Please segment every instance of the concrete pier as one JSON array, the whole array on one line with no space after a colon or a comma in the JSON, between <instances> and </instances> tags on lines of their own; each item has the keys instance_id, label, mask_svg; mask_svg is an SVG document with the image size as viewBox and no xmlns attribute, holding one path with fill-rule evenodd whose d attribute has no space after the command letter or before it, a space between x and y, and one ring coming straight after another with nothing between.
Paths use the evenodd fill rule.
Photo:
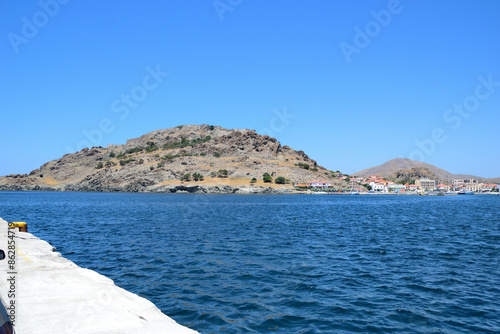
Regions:
<instances>
[{"instance_id":1,"label":"concrete pier","mask_svg":"<svg viewBox=\"0 0 500 334\"><path fill-rule=\"evenodd\" d=\"M0 296L4 304L9 308L8 313L14 316L15 329L18 334L81 333L91 334L146 333L173 333L192 334L196 332L180 325L164 314L151 302L114 285L112 280L93 271L79 267L56 252L50 244L30 234L13 229L9 231L7 222L0 218L0 249L4 250L7 257L0 262ZM15 247L16 254L8 253L9 243Z\"/></svg>"}]
</instances>

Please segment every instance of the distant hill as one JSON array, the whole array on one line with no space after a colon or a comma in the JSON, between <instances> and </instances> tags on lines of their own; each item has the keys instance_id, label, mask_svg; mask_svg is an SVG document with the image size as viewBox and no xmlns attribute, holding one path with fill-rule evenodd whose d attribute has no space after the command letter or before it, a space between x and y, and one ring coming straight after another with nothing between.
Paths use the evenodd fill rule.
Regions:
<instances>
[{"instance_id":1,"label":"distant hill","mask_svg":"<svg viewBox=\"0 0 500 334\"><path fill-rule=\"evenodd\" d=\"M455 179L470 179L470 178L482 180L484 182L491 182L496 183L500 182L500 178L491 178L489 179L467 174L453 174L447 171L432 165L422 162L408 159L397 158L388 161L381 165L363 170L354 174L361 177L366 177L370 175L377 175L381 177L392 177L398 171L411 169L417 167L426 168L433 172L438 179L444 181L449 180L451 181Z\"/></svg>"},{"instance_id":2,"label":"distant hill","mask_svg":"<svg viewBox=\"0 0 500 334\"><path fill-rule=\"evenodd\" d=\"M87 148L46 163L28 174L14 174L0 177L0 190L92 191L163 192L227 193L279 192L293 190L292 182L301 183L328 178L332 183L339 182L332 173L312 160L302 151L296 151L287 146L283 146L274 138L257 134L254 130L242 129L226 129L219 126L205 125L184 125L166 129L153 131L138 138L128 140L125 145L110 145L106 148L100 147ZM263 183L263 173L269 173L275 180L279 175L290 181L285 184ZM201 181L199 174L204 175Z\"/></svg>"}]
</instances>

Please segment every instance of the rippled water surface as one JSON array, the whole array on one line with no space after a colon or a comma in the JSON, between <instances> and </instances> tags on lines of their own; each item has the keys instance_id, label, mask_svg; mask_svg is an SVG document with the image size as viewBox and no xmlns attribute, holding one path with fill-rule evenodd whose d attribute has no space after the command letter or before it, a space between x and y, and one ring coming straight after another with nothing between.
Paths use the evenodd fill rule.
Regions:
<instances>
[{"instance_id":1,"label":"rippled water surface","mask_svg":"<svg viewBox=\"0 0 500 334\"><path fill-rule=\"evenodd\" d=\"M420 196L246 195L210 195L89 193L0 192L0 218L28 222L30 232L52 244L62 255L83 267L90 268L113 279L117 285L151 300L165 313L180 323L204 333L500 333L500 197L489 195L442 197Z\"/></svg>"}]
</instances>

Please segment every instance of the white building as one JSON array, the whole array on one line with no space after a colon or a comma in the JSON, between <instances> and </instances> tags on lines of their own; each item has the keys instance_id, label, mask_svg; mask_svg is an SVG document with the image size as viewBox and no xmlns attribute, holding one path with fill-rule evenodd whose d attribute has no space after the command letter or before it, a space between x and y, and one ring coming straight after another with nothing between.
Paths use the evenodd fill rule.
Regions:
<instances>
[{"instance_id":1,"label":"white building","mask_svg":"<svg viewBox=\"0 0 500 334\"><path fill-rule=\"evenodd\" d=\"M322 181L314 181L312 182L307 182L307 185L316 188L327 188L331 187L331 183L330 182Z\"/></svg>"},{"instance_id":2,"label":"white building","mask_svg":"<svg viewBox=\"0 0 500 334\"><path fill-rule=\"evenodd\" d=\"M388 191L388 189L386 185L379 183L373 182L373 181L368 184L370 185L372 190L376 192L380 192L387 193Z\"/></svg>"},{"instance_id":3,"label":"white building","mask_svg":"<svg viewBox=\"0 0 500 334\"><path fill-rule=\"evenodd\" d=\"M481 192L483 187L483 184L475 183L471 183L467 184L463 187L469 191L477 192Z\"/></svg>"}]
</instances>

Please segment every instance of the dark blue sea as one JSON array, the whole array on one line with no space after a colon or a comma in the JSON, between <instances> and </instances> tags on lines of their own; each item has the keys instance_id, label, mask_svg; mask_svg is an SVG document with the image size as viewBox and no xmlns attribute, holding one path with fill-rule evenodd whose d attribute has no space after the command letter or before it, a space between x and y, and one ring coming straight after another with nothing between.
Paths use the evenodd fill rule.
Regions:
<instances>
[{"instance_id":1,"label":"dark blue sea","mask_svg":"<svg viewBox=\"0 0 500 334\"><path fill-rule=\"evenodd\" d=\"M153 302L166 314L181 324L204 333L500 333L500 197L491 195L455 196L446 197L430 196L274 195L221 195L29 192L0 192L0 217L10 221L27 221L30 232L50 243L64 256L80 266L94 270L114 280L116 284Z\"/></svg>"}]
</instances>

